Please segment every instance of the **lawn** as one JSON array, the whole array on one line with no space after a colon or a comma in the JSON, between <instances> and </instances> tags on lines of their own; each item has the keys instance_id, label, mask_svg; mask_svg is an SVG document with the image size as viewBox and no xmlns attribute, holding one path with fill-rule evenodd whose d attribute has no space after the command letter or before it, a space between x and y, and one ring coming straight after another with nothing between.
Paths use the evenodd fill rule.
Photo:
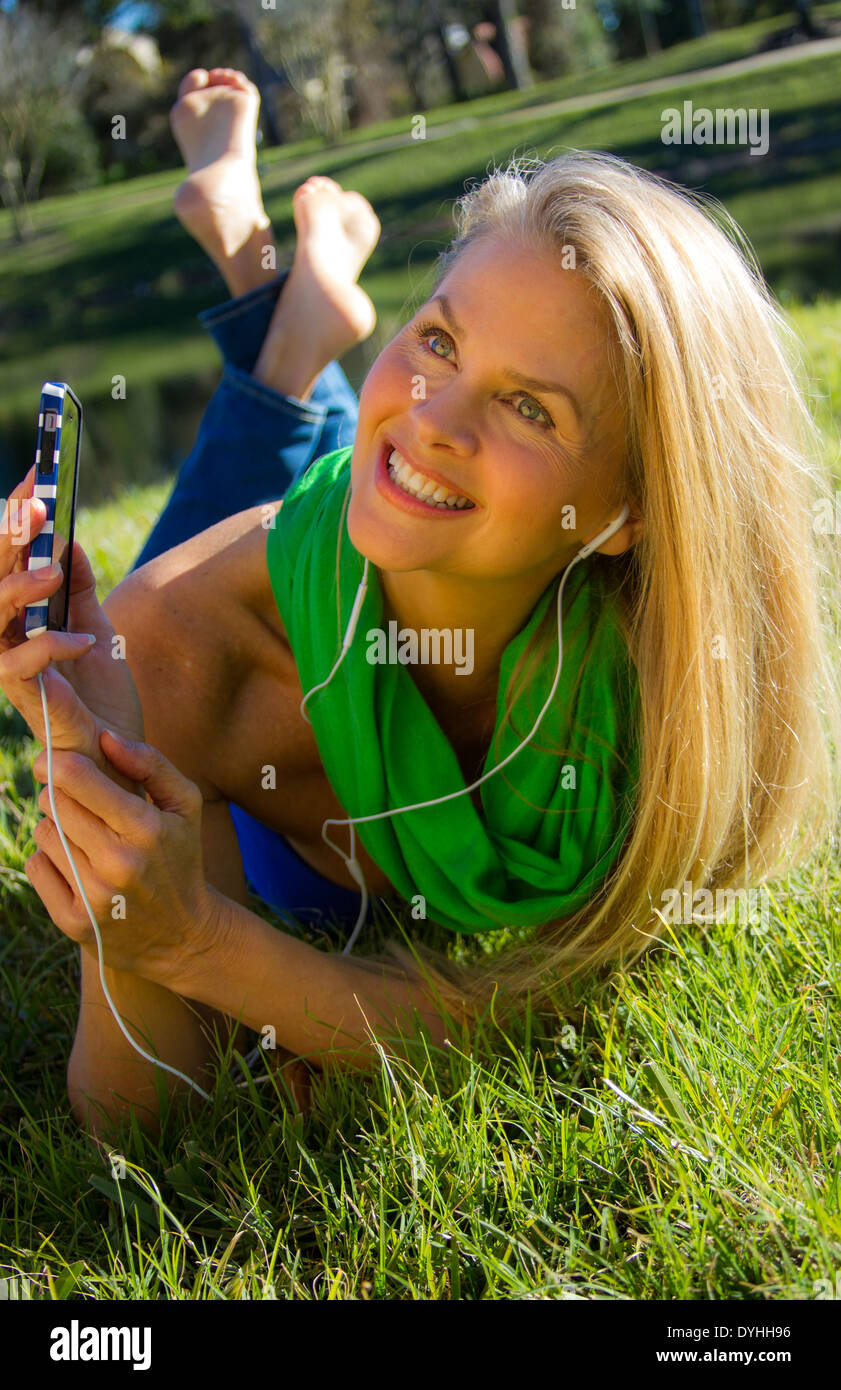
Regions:
<instances>
[{"instance_id":1,"label":"lawn","mask_svg":"<svg viewBox=\"0 0 841 1390\"><path fill-rule=\"evenodd\" d=\"M69 1113L64 1081L78 1001L78 951L51 924L23 872L37 816L30 764L37 747L14 711L0 700L0 1269L9 1297L100 1299L562 1299L811 1299L841 1269L841 868L828 856L773 885L768 925L672 929L635 969L581 986L571 1015L528 1016L504 1033L492 1021L437 1052L420 1043L410 1061L380 1056L371 1077L324 1077L308 1114L295 1114L275 1073L259 1068L251 1081L230 1057L210 1107L173 1108L156 1142L134 1129L110 1152L81 1134ZM12 416L56 357L44 349L39 322L50 322L92 394L122 371L132 387L168 370L201 371L214 361L188 317L209 300L200 259L169 213L173 175L45 204L34 244L0 261L0 293L18 316L5 343L5 407ZM804 344L804 370L830 464L841 481L841 281L829 253L841 216L841 160L835 147L707 180L747 228ZM464 182L513 148L492 104L480 129L398 150L323 149L312 165L365 192L380 213L385 236L364 277L386 334L419 288L449 225L449 204ZM77 527L104 596L123 576L166 499L168 475L145 481L113 459L111 496L85 500ZM805 132L838 135L836 69L821 60L743 79L726 104L770 104L775 137L794 148ZM517 129L517 148L590 144L662 167L658 98ZM288 158L266 161L267 199L281 239L289 237L291 192L302 176ZM459 956L505 949L502 936L463 938L426 925L426 940ZM378 914L360 949L374 952L397 924ZM125 314L120 285L153 285ZM724 104L719 85L691 91L694 104ZM285 929L256 898L251 906Z\"/></svg>"},{"instance_id":2,"label":"lawn","mask_svg":"<svg viewBox=\"0 0 841 1390\"><path fill-rule=\"evenodd\" d=\"M110 1150L83 1138L68 1113L63 1073L76 1017L75 950L47 923L21 872L33 820L23 762L8 761L0 831L6 844L0 1028L2 1203L0 1270L12 1297L112 1299L525 1299L582 1296L610 1299L811 1299L841 1264L841 1182L839 873L817 865L777 887L766 931L733 924L668 936L635 970L580 993L575 1021L529 1018L505 1035L490 1026L402 1062L382 1054L370 1078L331 1077L317 1084L313 1111L296 1115L269 1069L248 1082L232 1060L208 1108L172 1112L155 1143L135 1129Z\"/></svg>"}]
</instances>

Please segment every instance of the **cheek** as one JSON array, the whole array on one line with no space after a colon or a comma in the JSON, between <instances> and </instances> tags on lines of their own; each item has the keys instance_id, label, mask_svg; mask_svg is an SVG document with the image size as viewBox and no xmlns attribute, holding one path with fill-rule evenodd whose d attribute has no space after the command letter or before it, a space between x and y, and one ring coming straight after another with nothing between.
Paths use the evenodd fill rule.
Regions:
<instances>
[{"instance_id":1,"label":"cheek","mask_svg":"<svg viewBox=\"0 0 841 1390\"><path fill-rule=\"evenodd\" d=\"M411 402L411 391L412 379L409 365L398 352L389 347L383 350L370 369L360 391L360 423L364 417L374 428L381 419L407 408Z\"/></svg>"},{"instance_id":2,"label":"cheek","mask_svg":"<svg viewBox=\"0 0 841 1390\"><path fill-rule=\"evenodd\" d=\"M502 452L497 451L493 491L489 498L497 515L505 520L521 542L542 552L547 546L553 551L559 537L566 541L577 529L579 505L582 499L581 482L558 456L557 451L548 446L515 444L510 438Z\"/></svg>"},{"instance_id":3,"label":"cheek","mask_svg":"<svg viewBox=\"0 0 841 1390\"><path fill-rule=\"evenodd\" d=\"M572 485L556 449L538 439L524 439L520 430L500 426L497 419L497 427L488 435L488 457L493 459L494 492L497 497L520 509L539 507L541 515L551 516L567 501Z\"/></svg>"}]
</instances>

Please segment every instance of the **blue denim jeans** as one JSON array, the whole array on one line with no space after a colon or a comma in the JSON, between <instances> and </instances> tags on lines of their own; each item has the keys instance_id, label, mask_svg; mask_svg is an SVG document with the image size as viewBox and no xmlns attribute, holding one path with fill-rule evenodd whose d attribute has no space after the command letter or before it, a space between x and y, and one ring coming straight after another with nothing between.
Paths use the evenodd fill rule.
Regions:
<instances>
[{"instance_id":1,"label":"blue denim jeans","mask_svg":"<svg viewBox=\"0 0 841 1390\"><path fill-rule=\"evenodd\" d=\"M135 562L132 570L238 511L282 497L292 482L318 457L354 441L358 411L357 399L340 366L334 361L320 374L307 402L279 394L251 376L277 300L289 271L284 271L273 282L198 315L218 345L224 362L224 373L203 417L193 450L180 469L168 503ZM230 807L249 886L281 915L293 914L300 920L329 931L331 915L353 924L359 911L360 894L327 880L306 864L284 838L231 802Z\"/></svg>"},{"instance_id":2,"label":"blue denim jeans","mask_svg":"<svg viewBox=\"0 0 841 1390\"><path fill-rule=\"evenodd\" d=\"M251 375L288 271L284 271L273 282L200 314L199 319L217 343L224 361L224 373L203 417L193 450L182 465L169 501L136 560L132 570L238 511L282 497L290 485L316 458L353 442L358 416L358 401L340 366L334 361L320 374L307 401L281 395Z\"/></svg>"}]
</instances>

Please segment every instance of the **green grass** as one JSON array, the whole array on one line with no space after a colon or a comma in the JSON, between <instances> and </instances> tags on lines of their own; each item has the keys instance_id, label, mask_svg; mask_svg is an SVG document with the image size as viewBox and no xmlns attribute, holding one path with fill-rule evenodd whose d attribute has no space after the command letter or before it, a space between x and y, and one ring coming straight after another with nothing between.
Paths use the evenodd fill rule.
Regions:
<instances>
[{"instance_id":1,"label":"green grass","mask_svg":"<svg viewBox=\"0 0 841 1390\"><path fill-rule=\"evenodd\" d=\"M770 930L763 938L734 925L668 939L635 970L583 995L578 1026L527 1019L514 1031L453 1039L449 1047L402 1062L384 1055L366 1080L335 1076L318 1084L313 1110L295 1115L275 1074L258 1070L248 1085L234 1065L219 1081L213 1104L185 1123L181 1109L172 1111L157 1142L135 1131L107 1150L82 1137L69 1117L63 1088L64 1062L77 1006L73 952L28 901L13 868L7 872L2 1064L5 1098L0 1118L4 1206L0 1271L21 1297L101 1299L525 1299L583 1296L611 1299L810 1299L820 1278L833 1281L841 1259L841 1201L839 879L802 875L775 899ZM114 1178L110 1153L125 1157L125 1177ZM26 826L29 810L11 799Z\"/></svg>"},{"instance_id":2,"label":"green grass","mask_svg":"<svg viewBox=\"0 0 841 1390\"><path fill-rule=\"evenodd\" d=\"M768 931L755 934L736 924L677 929L632 971L580 987L573 1019L529 1016L505 1034L491 1024L435 1053L420 1044L409 1062L380 1056L371 1077L327 1076L314 1089L314 1110L295 1115L276 1074L258 1071L250 1083L230 1058L209 1108L174 1106L156 1142L136 1129L114 1147L127 1163L123 1180L113 1178L109 1150L81 1134L69 1113L64 1076L78 1011L78 951L51 923L23 873L38 813L30 765L37 748L22 721L0 696L0 1271L11 1297L91 1299L525 1299L588 1296L606 1299L808 1299L841 1268L841 868L828 859L777 883ZM4 344L4 411L31 406L32 381L69 362L82 391L107 387L114 372L128 375L129 397L108 457L114 495L102 502L87 487L77 531L97 574L100 598L122 579L164 503L171 484L121 462L154 402L142 392L163 373L202 371L215 359L189 320L212 296L197 253L169 214L173 174L44 204L35 243L0 259L0 294L18 318ZM291 231L290 192L312 167L332 173L373 199L385 236L364 278L382 319L368 354L379 349L449 233L449 200L515 143L496 120L505 103L488 97L481 128L404 150L365 151L362 134L327 152L316 141L265 162L269 207L283 239ZM823 153L711 180L754 238L804 342L804 363L828 461L837 470L841 418L841 297L800 304L796 294L836 283L828 257L841 204L838 154ZM587 143L661 161L658 99L516 128L516 149ZM773 81L773 118L781 134L834 129L833 70L817 63L787 67ZM502 948L501 937L460 938L426 926L426 941L461 957ZM379 915L358 949L375 952L396 925ZM737 104L761 104L768 77L739 81ZM147 299L106 301L136 276L155 287ZM43 323L52 322L66 351L43 350ZM678 51L672 49L645 72L662 73ZM282 930L280 920L254 898L251 906ZM719 83L708 104L723 104Z\"/></svg>"},{"instance_id":3,"label":"green grass","mask_svg":"<svg viewBox=\"0 0 841 1390\"><path fill-rule=\"evenodd\" d=\"M296 1115L276 1074L258 1069L251 1083L229 1058L210 1108L172 1109L156 1142L134 1129L113 1148L127 1161L124 1179L114 1179L108 1149L82 1135L69 1113L64 1073L77 1018L77 949L50 924L23 871L36 818L31 763L37 746L8 704L0 713L0 1068L0 1274L17 1297L99 1299L534 1299L576 1295L612 1299L809 1299L841 1266L841 867L827 859L777 884L765 933L736 924L676 929L632 971L580 987L572 1026L562 1016L527 1017L504 1033L491 1024L437 1052L420 1043L409 1061L380 1056L370 1077L329 1076L317 1084L313 1111ZM78 530L105 595L121 578L165 500L166 482L126 490L119 501L80 511ZM841 386L841 301L793 310L830 456L837 451ZM424 939L459 958L501 948L501 937L463 939L427 926ZM362 952L375 951L396 926L381 914L363 938ZM254 898L251 907L283 930L279 919Z\"/></svg>"}]
</instances>

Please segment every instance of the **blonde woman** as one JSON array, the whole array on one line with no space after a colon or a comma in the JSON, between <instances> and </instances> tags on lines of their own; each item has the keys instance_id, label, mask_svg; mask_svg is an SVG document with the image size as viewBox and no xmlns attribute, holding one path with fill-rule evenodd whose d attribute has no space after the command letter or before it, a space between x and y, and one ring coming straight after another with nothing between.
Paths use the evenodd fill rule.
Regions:
<instances>
[{"instance_id":1,"label":"blonde woman","mask_svg":"<svg viewBox=\"0 0 841 1390\"><path fill-rule=\"evenodd\" d=\"M271 236L254 174L255 91L240 73L195 71L186 77L173 121L190 169L178 213L223 270L235 298L207 323L231 357L199 439L140 564L100 607L82 547L73 558L72 629L96 636L93 648L67 633L22 640L21 606L53 590L59 578L27 575L7 530L0 537L0 685L43 742L37 672L43 671L52 717L58 813L102 933L108 985L119 1012L157 1057L192 1078L209 1078L216 1053L212 1033L274 1030L281 1056L308 1070L377 1066L376 1047L424 1026L439 1045L451 1021L474 1021L495 990L498 1018L609 962L627 967L663 929L663 896L676 890L742 888L801 860L836 829L839 694L830 633L838 582L812 526L813 501L827 487L783 323L747 253L689 196L607 154L574 153L493 174L459 201L458 232L425 304L375 359L355 406L334 359L373 328L373 308L356 281L380 230L369 204L329 180L309 179L294 196L298 246L288 277L264 271ZM28 876L58 928L82 946L82 999L67 1088L78 1121L97 1131L130 1105L154 1126L161 1073L123 1038L102 996L94 937L43 790ZM342 911L351 923L364 893L412 905L412 950L395 940L383 958L323 951L271 926L245 906L248 883L281 910ZM511 944L481 965L460 967L423 944L425 920L465 933L513 928ZM424 662L410 636L471 633L470 662ZM224 334L262 315L261 342ZM31 502L32 532L43 524L44 506ZM111 659L115 632L128 660ZM14 495L31 498L32 473Z\"/></svg>"}]
</instances>

